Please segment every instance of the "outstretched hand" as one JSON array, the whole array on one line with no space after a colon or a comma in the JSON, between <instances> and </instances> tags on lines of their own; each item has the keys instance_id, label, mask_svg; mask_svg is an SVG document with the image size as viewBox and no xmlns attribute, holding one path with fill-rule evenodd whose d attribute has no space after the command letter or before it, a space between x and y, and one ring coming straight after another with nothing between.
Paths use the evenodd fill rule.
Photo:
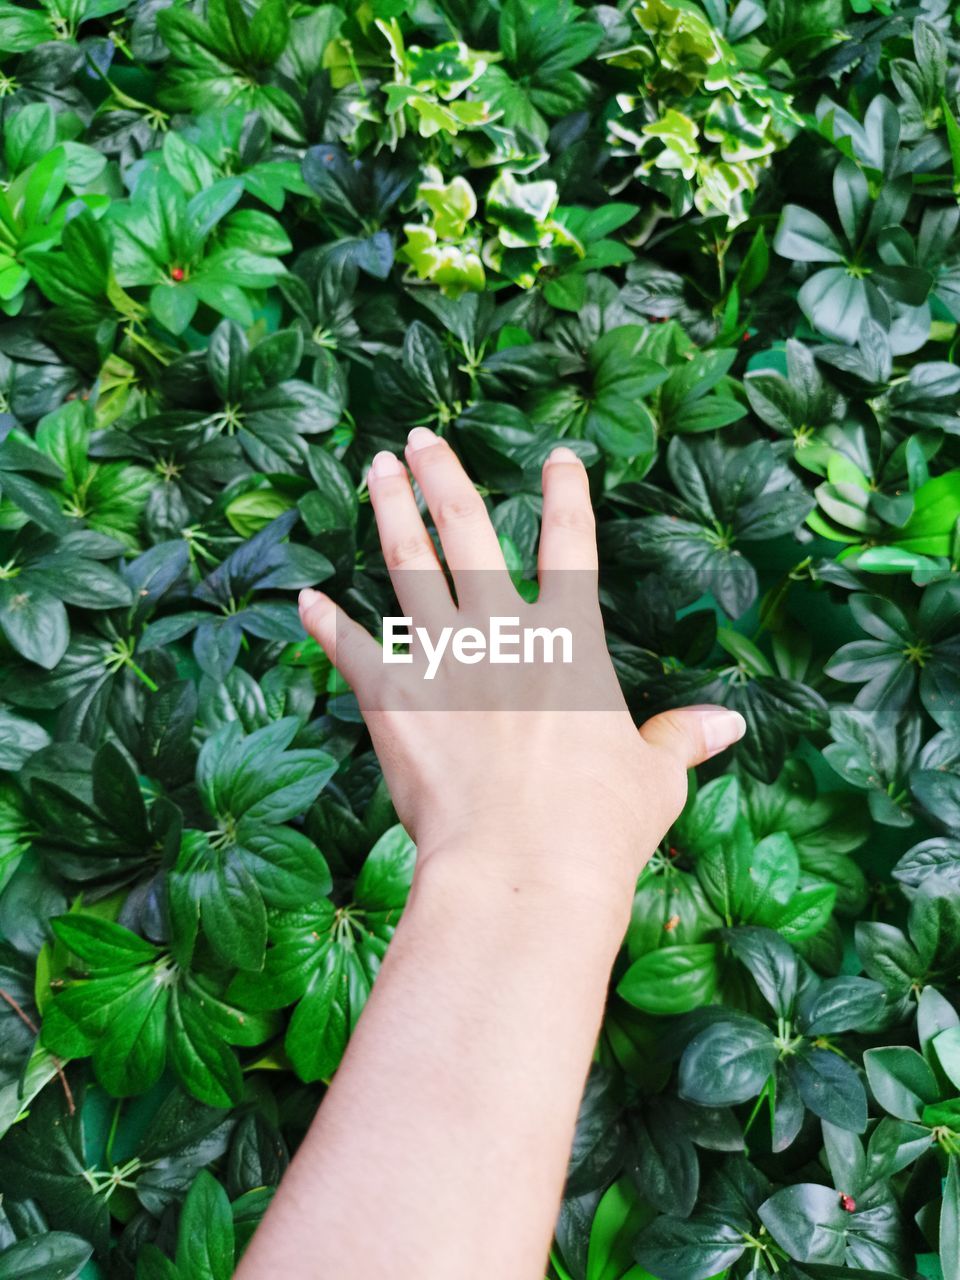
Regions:
<instances>
[{"instance_id":1,"label":"outstretched hand","mask_svg":"<svg viewBox=\"0 0 960 1280\"><path fill-rule=\"evenodd\" d=\"M502 666L446 661L424 680L425 653L419 645L409 666L386 663L382 646L325 595L308 589L299 597L302 621L355 691L399 815L418 845L421 869L439 857L519 882L551 880L595 899L608 893L627 902L639 871L684 805L687 770L740 739L746 726L740 714L714 705L666 711L635 729L604 642L598 598L595 524L585 469L573 451L559 446L543 466L543 516L538 558L539 596L534 604L522 599L511 582L498 539L484 504L450 446L428 428L411 430L403 463L389 451L375 455L367 481L387 566L403 613L437 641L446 628L473 627L483 635L494 617L518 618L521 628L569 628L576 646L574 661ZM455 599L417 505L411 472L433 517L455 593ZM505 845L504 829L517 836Z\"/></svg>"}]
</instances>

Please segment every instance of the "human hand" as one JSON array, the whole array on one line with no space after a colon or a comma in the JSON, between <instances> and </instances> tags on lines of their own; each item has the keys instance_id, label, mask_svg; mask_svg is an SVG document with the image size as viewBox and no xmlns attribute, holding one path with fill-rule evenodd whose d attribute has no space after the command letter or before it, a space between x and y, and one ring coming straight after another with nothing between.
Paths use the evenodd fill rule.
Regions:
<instances>
[{"instance_id":1,"label":"human hand","mask_svg":"<svg viewBox=\"0 0 960 1280\"><path fill-rule=\"evenodd\" d=\"M740 714L717 706L683 708L656 715L637 730L623 698L604 641L598 598L595 527L585 469L571 449L555 448L543 467L543 516L538 558L539 596L533 605L521 599L509 577L494 528L480 497L448 444L426 428L412 430L404 454L434 520L456 593L456 604L418 508L406 467L389 451L375 455L367 481L384 555L403 614L425 629L434 648L444 629L472 626L489 635L491 618L519 618L521 627L568 628L576 661L503 666L434 660L435 673L427 680L428 646L416 643L410 665L388 665L380 645L326 596L308 589L299 596L302 621L355 691L399 817L418 846L418 874L440 865L455 875L503 876L515 885L549 885L625 909L640 870L681 810L686 796L686 771L740 739L746 727Z\"/></svg>"}]
</instances>

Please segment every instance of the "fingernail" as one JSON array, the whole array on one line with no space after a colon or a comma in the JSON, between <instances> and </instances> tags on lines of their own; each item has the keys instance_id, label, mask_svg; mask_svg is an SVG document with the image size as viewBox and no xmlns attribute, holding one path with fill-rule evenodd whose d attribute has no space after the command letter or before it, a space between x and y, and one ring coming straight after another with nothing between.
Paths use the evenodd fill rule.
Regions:
<instances>
[{"instance_id":1,"label":"fingernail","mask_svg":"<svg viewBox=\"0 0 960 1280\"><path fill-rule=\"evenodd\" d=\"M380 451L373 457L368 473L368 478L372 477L377 479L402 474L403 466L397 457L389 451Z\"/></svg>"},{"instance_id":2,"label":"fingernail","mask_svg":"<svg viewBox=\"0 0 960 1280\"><path fill-rule=\"evenodd\" d=\"M433 445L439 443L439 438L433 431L428 428L422 426L413 428L408 435L407 448L411 451L416 451Z\"/></svg>"},{"instance_id":3,"label":"fingernail","mask_svg":"<svg viewBox=\"0 0 960 1280\"><path fill-rule=\"evenodd\" d=\"M705 746L710 755L714 755L730 746L743 737L746 731L746 721L740 713L727 709L713 709L703 714L702 729Z\"/></svg>"},{"instance_id":4,"label":"fingernail","mask_svg":"<svg viewBox=\"0 0 960 1280\"><path fill-rule=\"evenodd\" d=\"M571 449L565 446L558 446L552 450L547 459L547 464L560 463L579 463L580 460L577 454Z\"/></svg>"},{"instance_id":5,"label":"fingernail","mask_svg":"<svg viewBox=\"0 0 960 1280\"><path fill-rule=\"evenodd\" d=\"M298 599L298 606L301 612L305 612L315 605L322 602L329 602L329 597L325 596L323 593L311 588L306 588L300 591Z\"/></svg>"}]
</instances>

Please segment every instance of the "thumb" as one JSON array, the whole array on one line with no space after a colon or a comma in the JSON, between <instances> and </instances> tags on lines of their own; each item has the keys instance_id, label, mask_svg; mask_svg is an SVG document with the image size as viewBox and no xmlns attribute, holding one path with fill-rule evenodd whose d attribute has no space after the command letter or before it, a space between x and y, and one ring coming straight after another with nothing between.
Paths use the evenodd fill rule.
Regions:
<instances>
[{"instance_id":1,"label":"thumb","mask_svg":"<svg viewBox=\"0 0 960 1280\"><path fill-rule=\"evenodd\" d=\"M687 769L699 764L722 751L743 737L746 731L746 721L740 713L717 705L701 705L668 710L653 717L642 725L639 732L646 742L669 753Z\"/></svg>"}]
</instances>

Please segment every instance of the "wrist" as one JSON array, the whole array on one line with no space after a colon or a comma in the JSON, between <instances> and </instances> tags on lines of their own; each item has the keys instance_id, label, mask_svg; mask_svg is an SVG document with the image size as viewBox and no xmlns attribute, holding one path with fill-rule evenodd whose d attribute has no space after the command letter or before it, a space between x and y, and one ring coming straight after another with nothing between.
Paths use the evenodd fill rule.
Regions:
<instances>
[{"instance_id":1,"label":"wrist","mask_svg":"<svg viewBox=\"0 0 960 1280\"><path fill-rule=\"evenodd\" d=\"M429 908L455 910L459 917L521 919L525 934L542 927L560 935L571 929L605 943L614 957L628 926L636 882L632 858L614 859L601 849L602 859L559 839L546 845L494 830L481 837L475 831L467 841L420 845L411 893L411 906L421 902Z\"/></svg>"}]
</instances>

